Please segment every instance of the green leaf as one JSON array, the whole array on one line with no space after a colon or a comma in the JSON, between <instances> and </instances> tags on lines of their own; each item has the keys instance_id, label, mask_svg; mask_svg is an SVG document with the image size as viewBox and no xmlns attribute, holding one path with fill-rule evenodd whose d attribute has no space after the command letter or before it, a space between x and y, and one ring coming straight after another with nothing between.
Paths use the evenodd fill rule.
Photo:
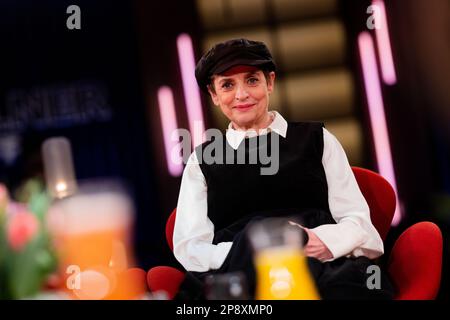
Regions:
<instances>
[{"instance_id":1,"label":"green leaf","mask_svg":"<svg viewBox=\"0 0 450 320\"><path fill-rule=\"evenodd\" d=\"M7 257L7 250L8 250L6 237L5 230L5 222L6 218L3 214L0 218L0 299L10 299L7 281L6 265Z\"/></svg>"},{"instance_id":2,"label":"green leaf","mask_svg":"<svg viewBox=\"0 0 450 320\"><path fill-rule=\"evenodd\" d=\"M46 192L44 191L38 191L40 192L35 192L30 195L30 201L29 199L28 209L36 215L41 222L45 222L45 216L50 205L50 198Z\"/></svg>"},{"instance_id":3,"label":"green leaf","mask_svg":"<svg viewBox=\"0 0 450 320\"><path fill-rule=\"evenodd\" d=\"M15 199L20 202L23 203L28 203L30 200L33 194L40 193L45 189L44 183L43 183L42 179L38 178L32 178L25 181L14 193Z\"/></svg>"},{"instance_id":4,"label":"green leaf","mask_svg":"<svg viewBox=\"0 0 450 320\"><path fill-rule=\"evenodd\" d=\"M10 254L7 261L8 285L13 299L19 299L35 295L41 289L48 274L52 272L56 267L56 260L52 251L50 251L47 236L43 233L39 233L33 240L24 247L22 251L17 252L15 251Z\"/></svg>"},{"instance_id":5,"label":"green leaf","mask_svg":"<svg viewBox=\"0 0 450 320\"><path fill-rule=\"evenodd\" d=\"M43 183L38 179L29 179L16 193L18 201L27 202L29 211L33 213L38 218L40 226L38 232L35 236L22 250L18 251L12 250L8 245L5 232L5 216L0 216L0 299L18 299L31 297L39 292L47 278L47 276L57 268L57 262L56 255L53 249L49 235L45 227L45 216L50 205L50 198L46 192Z\"/></svg>"}]
</instances>

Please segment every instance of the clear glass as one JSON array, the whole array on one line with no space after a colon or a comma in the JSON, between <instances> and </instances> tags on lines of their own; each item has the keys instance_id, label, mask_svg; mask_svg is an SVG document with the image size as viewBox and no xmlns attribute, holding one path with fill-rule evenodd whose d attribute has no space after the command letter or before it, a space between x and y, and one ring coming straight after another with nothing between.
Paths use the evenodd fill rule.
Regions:
<instances>
[{"instance_id":1,"label":"clear glass","mask_svg":"<svg viewBox=\"0 0 450 320\"><path fill-rule=\"evenodd\" d=\"M208 276L205 280L205 295L208 300L245 300L249 299L248 292L247 282L244 273L240 272L235 272L231 273L227 273Z\"/></svg>"},{"instance_id":2,"label":"clear glass","mask_svg":"<svg viewBox=\"0 0 450 320\"><path fill-rule=\"evenodd\" d=\"M77 185L72 157L71 145L68 139L64 137L54 137L45 140L42 145L42 153L45 175L47 187L50 195L54 198L59 199L74 194L77 190Z\"/></svg>"},{"instance_id":3,"label":"clear glass","mask_svg":"<svg viewBox=\"0 0 450 320\"><path fill-rule=\"evenodd\" d=\"M307 260L303 253L303 242L305 233L300 224L292 219L278 218L271 218L255 222L249 227L249 237L254 249L254 261L257 275L256 294L256 299L261 300L314 300L320 298L316 287L315 282L310 273Z\"/></svg>"},{"instance_id":4,"label":"clear glass","mask_svg":"<svg viewBox=\"0 0 450 320\"><path fill-rule=\"evenodd\" d=\"M54 202L47 215L47 222L59 259L59 273L62 280L63 289L75 299L135 299L145 292L142 283L138 283L133 271L129 269L134 263L131 241L131 236L134 217L134 210L131 200L119 183L110 181L93 181L80 184L77 193Z\"/></svg>"}]
</instances>

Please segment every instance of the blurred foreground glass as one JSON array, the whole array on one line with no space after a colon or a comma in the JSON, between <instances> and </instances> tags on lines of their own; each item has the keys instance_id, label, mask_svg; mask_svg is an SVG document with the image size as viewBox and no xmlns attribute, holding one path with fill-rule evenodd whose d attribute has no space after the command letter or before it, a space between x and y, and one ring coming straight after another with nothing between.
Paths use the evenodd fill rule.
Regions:
<instances>
[{"instance_id":1,"label":"blurred foreground glass","mask_svg":"<svg viewBox=\"0 0 450 320\"><path fill-rule=\"evenodd\" d=\"M52 137L44 141L42 145L42 153L45 175L48 191L52 197L59 199L70 195L76 193L77 185L72 158L71 145L68 139L64 137Z\"/></svg>"},{"instance_id":2,"label":"blurred foreground glass","mask_svg":"<svg viewBox=\"0 0 450 320\"><path fill-rule=\"evenodd\" d=\"M205 280L205 293L206 299L211 300L248 300L248 293L247 282L244 273L240 272L232 272L234 273L229 273L213 275L208 276Z\"/></svg>"},{"instance_id":3,"label":"blurred foreground glass","mask_svg":"<svg viewBox=\"0 0 450 320\"><path fill-rule=\"evenodd\" d=\"M131 248L131 236L134 214L133 207L130 200L119 184L101 181L80 184L76 194L57 201L52 205L48 213L47 221L59 259L59 271L64 289L75 299L136 299L145 291L141 282L127 268L134 263Z\"/></svg>"},{"instance_id":4,"label":"blurred foreground glass","mask_svg":"<svg viewBox=\"0 0 450 320\"><path fill-rule=\"evenodd\" d=\"M256 294L256 299L261 300L311 300L320 299L314 280L310 273L306 257L303 253L302 247L303 239L302 230L299 226L290 224L289 219L275 218L270 218L253 223L249 229L249 237L255 252L254 257L254 261L257 275Z\"/></svg>"}]
</instances>

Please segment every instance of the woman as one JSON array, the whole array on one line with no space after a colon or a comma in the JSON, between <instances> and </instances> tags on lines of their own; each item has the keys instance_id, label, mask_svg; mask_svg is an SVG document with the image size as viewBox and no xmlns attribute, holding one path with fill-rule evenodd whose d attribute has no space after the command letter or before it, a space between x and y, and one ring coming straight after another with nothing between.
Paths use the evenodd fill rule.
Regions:
<instances>
[{"instance_id":1,"label":"woman","mask_svg":"<svg viewBox=\"0 0 450 320\"><path fill-rule=\"evenodd\" d=\"M275 175L260 175L261 164L247 163L239 164L222 161L210 165L200 160L204 155L204 151L213 141L205 142L192 153L183 174L177 207L177 214L173 239L175 256L188 272L180 290L179 298L203 298L203 281L206 275L237 271L244 271L249 285L250 294L254 294L256 281L251 248L246 237L248 222L267 217L298 217L309 239L304 248L311 271L323 299L347 298L392 298L392 290L386 276L382 275L382 289L369 291L366 284L368 266L372 264L370 260L383 255L383 243L378 233L371 222L368 205L360 191L344 151L336 138L319 123L309 122L287 122L279 113L269 110L269 98L274 89L276 68L271 55L264 43L245 39L233 39L216 45L203 56L196 66L196 78L200 87L211 96L214 103L230 121L225 137L225 148L232 148L236 154L242 149L248 161L252 141L257 141L257 148L261 148L263 136L279 137L278 153L279 166ZM270 150L272 140L266 139Z\"/></svg>"}]
</instances>

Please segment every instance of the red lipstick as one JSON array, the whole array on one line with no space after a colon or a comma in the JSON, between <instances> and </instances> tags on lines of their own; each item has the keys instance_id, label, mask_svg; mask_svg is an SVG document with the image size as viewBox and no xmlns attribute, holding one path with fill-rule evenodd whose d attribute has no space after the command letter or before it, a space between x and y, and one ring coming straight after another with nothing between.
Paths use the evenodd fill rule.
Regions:
<instances>
[{"instance_id":1,"label":"red lipstick","mask_svg":"<svg viewBox=\"0 0 450 320\"><path fill-rule=\"evenodd\" d=\"M245 110L249 109L256 104L239 104L241 105L237 105L233 108L236 108L240 110Z\"/></svg>"}]
</instances>

